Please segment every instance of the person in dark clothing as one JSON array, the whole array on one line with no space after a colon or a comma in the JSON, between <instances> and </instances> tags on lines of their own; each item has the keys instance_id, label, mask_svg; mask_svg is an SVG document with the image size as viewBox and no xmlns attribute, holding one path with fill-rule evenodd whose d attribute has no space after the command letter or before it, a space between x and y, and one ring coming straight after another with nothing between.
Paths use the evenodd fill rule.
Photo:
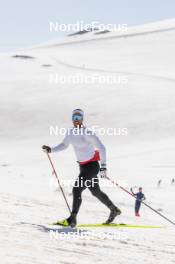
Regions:
<instances>
[{"instance_id":1,"label":"person in dark clothing","mask_svg":"<svg viewBox=\"0 0 175 264\"><path fill-rule=\"evenodd\" d=\"M139 187L139 192L135 193L134 193L132 188L130 189L132 193L136 198L135 205L135 216L140 217L139 211L141 206L141 202L145 200L146 198L142 191L143 191L142 187Z\"/></svg>"},{"instance_id":2,"label":"person in dark clothing","mask_svg":"<svg viewBox=\"0 0 175 264\"><path fill-rule=\"evenodd\" d=\"M175 181L174 177L171 181L171 185L172 187L175 183Z\"/></svg>"},{"instance_id":3,"label":"person in dark clothing","mask_svg":"<svg viewBox=\"0 0 175 264\"><path fill-rule=\"evenodd\" d=\"M157 187L160 188L161 186L162 180L160 179L157 184Z\"/></svg>"}]
</instances>

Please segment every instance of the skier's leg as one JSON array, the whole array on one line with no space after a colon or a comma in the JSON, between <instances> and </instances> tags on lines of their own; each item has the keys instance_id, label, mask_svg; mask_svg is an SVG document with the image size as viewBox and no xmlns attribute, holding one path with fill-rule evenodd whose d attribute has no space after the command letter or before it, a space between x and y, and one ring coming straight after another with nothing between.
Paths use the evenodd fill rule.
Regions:
<instances>
[{"instance_id":1,"label":"skier's leg","mask_svg":"<svg viewBox=\"0 0 175 264\"><path fill-rule=\"evenodd\" d=\"M76 225L76 217L79 211L82 201L82 193L87 187L86 182L88 179L88 166L86 165L80 165L80 173L78 177L75 182L72 193L73 193L73 197L72 210L70 217L66 219L69 224L69 225L74 226Z\"/></svg>"},{"instance_id":2,"label":"skier's leg","mask_svg":"<svg viewBox=\"0 0 175 264\"><path fill-rule=\"evenodd\" d=\"M110 214L108 219L106 222L106 223L110 223L114 220L116 216L121 214L121 212L119 208L117 208L105 193L101 191L99 184L99 181L97 175L99 171L99 166L98 162L94 162L90 164L88 172L88 179L89 177L91 181L91 185L89 186L88 187L92 194L96 197L105 205L110 209Z\"/></svg>"},{"instance_id":3,"label":"skier's leg","mask_svg":"<svg viewBox=\"0 0 175 264\"><path fill-rule=\"evenodd\" d=\"M73 196L72 213L76 215L77 215L81 205L82 201L82 191L86 189L86 187L84 183L84 178L82 172L81 172L76 181L73 188Z\"/></svg>"},{"instance_id":4,"label":"skier's leg","mask_svg":"<svg viewBox=\"0 0 175 264\"><path fill-rule=\"evenodd\" d=\"M139 201L136 201L135 204L135 215L138 216L139 216L139 211L141 204Z\"/></svg>"},{"instance_id":5,"label":"skier's leg","mask_svg":"<svg viewBox=\"0 0 175 264\"><path fill-rule=\"evenodd\" d=\"M103 192L101 190L99 184L99 180L97 175L99 171L99 163L97 162L92 162L88 164L86 168L86 178L88 181L86 187L88 187L88 188L92 194L93 195L96 197L104 204L109 208L114 205L107 195Z\"/></svg>"},{"instance_id":6,"label":"skier's leg","mask_svg":"<svg viewBox=\"0 0 175 264\"><path fill-rule=\"evenodd\" d=\"M141 204L141 202L139 202L137 207L138 215L140 210Z\"/></svg>"},{"instance_id":7,"label":"skier's leg","mask_svg":"<svg viewBox=\"0 0 175 264\"><path fill-rule=\"evenodd\" d=\"M81 205L82 199L81 197L82 191L86 189L86 187L84 183L83 171L81 170L79 175L76 181L75 182L72 193L73 193L73 198L72 211L70 217L69 217L66 219L69 225L73 227L76 226L77 221L76 218L77 215L79 211Z\"/></svg>"},{"instance_id":8,"label":"skier's leg","mask_svg":"<svg viewBox=\"0 0 175 264\"><path fill-rule=\"evenodd\" d=\"M97 197L101 202L109 208L114 207L115 207L115 206L111 200L109 198L100 188L99 184L99 180L97 176L93 176L92 178L92 182L90 187L89 188L89 189L93 196Z\"/></svg>"}]
</instances>

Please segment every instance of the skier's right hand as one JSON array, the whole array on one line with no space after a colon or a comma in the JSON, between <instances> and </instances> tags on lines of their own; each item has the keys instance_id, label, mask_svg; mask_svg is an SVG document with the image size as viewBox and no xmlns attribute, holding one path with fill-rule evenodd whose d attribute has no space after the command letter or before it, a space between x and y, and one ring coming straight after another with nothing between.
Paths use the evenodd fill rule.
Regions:
<instances>
[{"instance_id":1,"label":"skier's right hand","mask_svg":"<svg viewBox=\"0 0 175 264\"><path fill-rule=\"evenodd\" d=\"M51 148L49 146L43 145L42 147L43 151L47 153L51 153Z\"/></svg>"}]
</instances>

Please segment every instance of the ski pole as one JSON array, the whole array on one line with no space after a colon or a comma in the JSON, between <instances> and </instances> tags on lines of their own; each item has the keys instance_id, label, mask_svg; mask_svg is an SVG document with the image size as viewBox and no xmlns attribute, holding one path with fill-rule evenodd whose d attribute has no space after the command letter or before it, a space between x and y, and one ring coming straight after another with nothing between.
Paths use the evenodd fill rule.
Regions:
<instances>
[{"instance_id":1,"label":"ski pole","mask_svg":"<svg viewBox=\"0 0 175 264\"><path fill-rule=\"evenodd\" d=\"M52 167L53 171L54 174L56 178L61 191L65 201L68 209L71 215L71 210L67 200L63 189L60 183L57 172L56 171L50 156L48 153L46 153Z\"/></svg>"},{"instance_id":2,"label":"ski pole","mask_svg":"<svg viewBox=\"0 0 175 264\"><path fill-rule=\"evenodd\" d=\"M172 224L175 225L175 223L168 218L162 214L160 213L156 210L143 201L140 202L150 209L156 213L160 216L165 219ZM108 177L105 178L108 179L110 181L122 190L124 191L133 197L134 197L135 200L135 196L130 192L128 190L121 186L113 180Z\"/></svg>"}]
</instances>

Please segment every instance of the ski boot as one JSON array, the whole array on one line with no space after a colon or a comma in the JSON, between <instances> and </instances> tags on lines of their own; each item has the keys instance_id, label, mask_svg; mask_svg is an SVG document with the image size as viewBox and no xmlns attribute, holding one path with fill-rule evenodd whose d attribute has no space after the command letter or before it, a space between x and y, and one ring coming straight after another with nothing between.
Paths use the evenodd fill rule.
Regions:
<instances>
[{"instance_id":1,"label":"ski boot","mask_svg":"<svg viewBox=\"0 0 175 264\"><path fill-rule=\"evenodd\" d=\"M117 207L115 206L111 206L110 209L110 214L106 222L104 223L106 224L110 224L112 222L114 222L112 221L116 218L115 217L121 214L121 210Z\"/></svg>"},{"instance_id":2,"label":"ski boot","mask_svg":"<svg viewBox=\"0 0 175 264\"><path fill-rule=\"evenodd\" d=\"M74 227L75 227L77 223L76 219L76 215L75 214L71 214L70 217L69 217L66 219L58 221L55 223L53 224L56 225L60 225L65 227L69 227L69 226L73 228Z\"/></svg>"}]
</instances>

